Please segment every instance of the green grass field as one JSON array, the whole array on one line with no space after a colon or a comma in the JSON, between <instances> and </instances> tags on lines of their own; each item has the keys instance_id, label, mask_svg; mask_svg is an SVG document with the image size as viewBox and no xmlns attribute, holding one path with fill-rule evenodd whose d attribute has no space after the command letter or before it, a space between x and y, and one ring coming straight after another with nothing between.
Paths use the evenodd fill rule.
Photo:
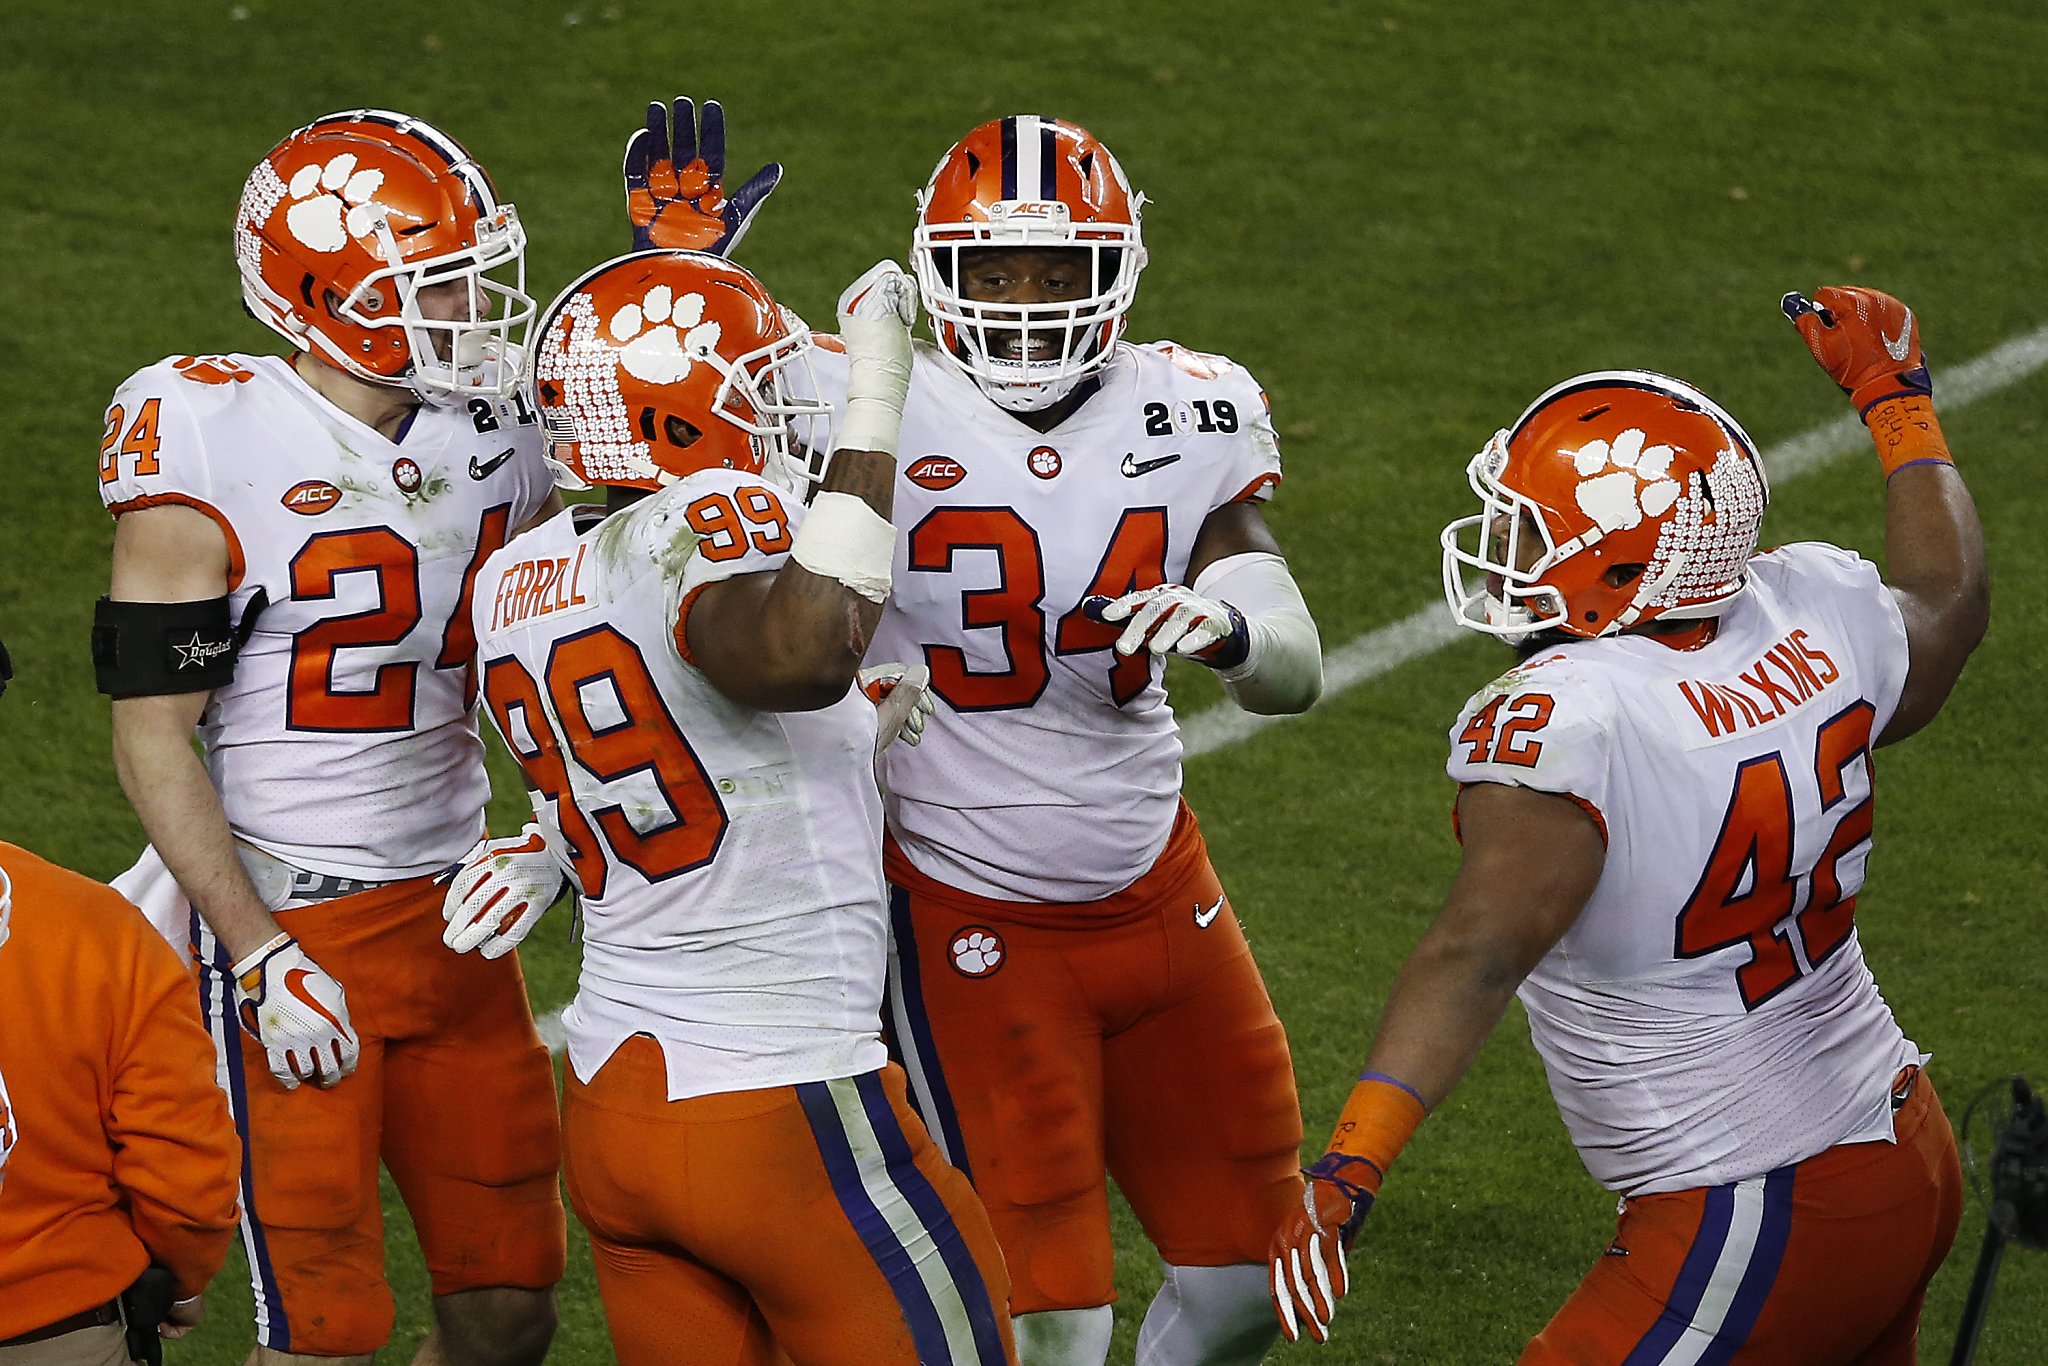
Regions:
<instances>
[{"instance_id":1,"label":"green grass field","mask_svg":"<svg viewBox=\"0 0 2048 1366\"><path fill-rule=\"evenodd\" d=\"M737 173L777 156L790 170L741 257L814 321L869 262L908 250L913 192L947 144L984 118L1025 109L1064 115L1104 136L1148 195L1151 259L1132 332L1232 354L1268 387L1285 441L1290 478L1270 514L1332 648L1434 600L1439 526L1467 508L1463 461L1551 380L1602 365L1645 365L1694 379L1771 446L1843 409L1775 309L1783 289L1857 280L1897 292L1919 310L1937 375L2048 320L2046 12L2030 0L1964 0L1919 7L1709 0L1241 5L1202 0L1094 4L685 5L455 0L435 6L152 0L97 7L13 0L0 47L0 462L12 494L0 508L0 626L21 675L0 708L0 836L104 878L126 866L143 840L110 770L106 705L92 690L85 635L112 539L93 482L102 406L120 378L163 355L270 347L239 309L228 227L245 172L279 136L323 111L372 104L428 116L478 152L530 227L530 291L545 299L576 271L621 249L617 152L643 101L681 89L727 102ZM2032 488L2048 433L2048 377L2032 376L1947 417L1946 428L1985 513L1999 593L1991 634L1939 724L1884 759L1875 854L1860 921L1877 980L1933 1064L1953 1117L1986 1079L2021 1070L2048 1082L2040 697L2048 614L2033 586L2048 570ZM1334 1119L1395 966L1429 920L1454 865L1442 731L1503 655L1476 639L1418 659L1188 769L1188 788L1292 1036L1311 1144ZM1462 1087L1421 1132L1367 1226L1332 1346L1276 1352L1275 1360L1451 1364L1510 1361L1606 1244L1614 1206L1572 1154L1516 1009ZM1882 493L1861 453L1780 488L1765 539L1823 538L1879 553ZM1979 1361L2019 1365L2048 1359L2048 1256L2010 1255ZM207 1329L168 1354L174 1364L240 1362L251 1337L240 1261L217 1282ZM1946 1359L1984 1222L1975 1201L1928 1310L1926 1359ZM610 1359L581 1243L562 1293L561 1362ZM1116 1355L1125 1361L1158 1268L1124 1218ZM395 1204L390 1243L402 1303L392 1362L426 1330L425 1280ZM524 953L538 1009L566 1001L576 966L559 922ZM1176 675L1183 709L1217 700L1211 679ZM499 824L524 803L501 768Z\"/></svg>"}]
</instances>

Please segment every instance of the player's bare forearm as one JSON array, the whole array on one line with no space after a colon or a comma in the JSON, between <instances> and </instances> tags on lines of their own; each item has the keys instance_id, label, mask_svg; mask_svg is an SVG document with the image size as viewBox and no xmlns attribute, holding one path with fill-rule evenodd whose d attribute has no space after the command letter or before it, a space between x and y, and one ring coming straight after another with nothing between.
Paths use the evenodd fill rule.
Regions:
<instances>
[{"instance_id":1,"label":"player's bare forearm","mask_svg":"<svg viewBox=\"0 0 2048 1366\"><path fill-rule=\"evenodd\" d=\"M1257 503L1235 502L1216 508L1204 519L1191 552L1186 574L1188 583L1192 583L1213 563L1231 556L1248 553L1282 554L1280 548Z\"/></svg>"},{"instance_id":2,"label":"player's bare forearm","mask_svg":"<svg viewBox=\"0 0 2048 1366\"><path fill-rule=\"evenodd\" d=\"M1899 603L1908 635L1910 661L1907 681L1896 711L1879 742L1890 743L1915 732L1932 720L1956 683L1967 660L1982 639L1989 625L1990 586L1983 534L1977 510L1963 478L1952 465L1931 462L1900 467L1886 483L1886 578Z\"/></svg>"},{"instance_id":3,"label":"player's bare forearm","mask_svg":"<svg viewBox=\"0 0 2048 1366\"><path fill-rule=\"evenodd\" d=\"M772 711L806 711L828 706L842 698L853 681L881 615L882 607L835 578L813 572L791 558L773 574L744 575L702 590L684 628L698 667L721 692L736 702ZM820 491L855 496L886 521L892 511L895 464L891 456L877 452L840 450L834 457Z\"/></svg>"},{"instance_id":4,"label":"player's bare forearm","mask_svg":"<svg viewBox=\"0 0 2048 1366\"><path fill-rule=\"evenodd\" d=\"M1606 850L1592 818L1568 798L1485 782L1467 787L1458 801L1465 857L1443 909L1398 973L1369 1056L1368 1070L1401 1079L1432 1109L1456 1085L1498 1022L1521 982L1575 921L1600 878Z\"/></svg>"},{"instance_id":5,"label":"player's bare forearm","mask_svg":"<svg viewBox=\"0 0 2048 1366\"><path fill-rule=\"evenodd\" d=\"M896 467L895 457L882 452L842 449L834 453L819 489L823 492L845 493L858 497L886 521L892 517Z\"/></svg>"},{"instance_id":6,"label":"player's bare forearm","mask_svg":"<svg viewBox=\"0 0 2048 1366\"><path fill-rule=\"evenodd\" d=\"M206 693L117 699L111 706L116 774L148 837L187 896L214 934L237 960L256 950L279 933L277 924L257 894L239 860L227 818L204 767L191 742L192 730L207 699Z\"/></svg>"}]
</instances>

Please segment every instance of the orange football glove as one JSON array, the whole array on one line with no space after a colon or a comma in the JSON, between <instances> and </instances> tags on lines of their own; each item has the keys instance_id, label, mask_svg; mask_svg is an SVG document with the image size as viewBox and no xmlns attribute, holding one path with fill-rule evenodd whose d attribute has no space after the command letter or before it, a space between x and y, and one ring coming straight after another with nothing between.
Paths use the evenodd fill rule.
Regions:
<instances>
[{"instance_id":1,"label":"orange football glove","mask_svg":"<svg viewBox=\"0 0 2048 1366\"><path fill-rule=\"evenodd\" d=\"M1867 424L1887 478L1908 465L1920 463L1954 464L1932 407L1930 375L1920 344L1917 320L1908 306L1883 292L1857 287L1828 286L1817 290L1811 301L1795 291L1782 296L1781 305L1820 365L1849 396L1858 413Z\"/></svg>"},{"instance_id":2,"label":"orange football glove","mask_svg":"<svg viewBox=\"0 0 2048 1366\"><path fill-rule=\"evenodd\" d=\"M1818 289L1811 301L1796 291L1784 295L1780 306L1799 331L1820 366L1849 395L1860 417L1884 399L1908 395L1931 396L1931 380L1919 342L1918 326L1911 309L1898 300L1879 291L1858 287L1829 286Z\"/></svg>"},{"instance_id":3,"label":"orange football glove","mask_svg":"<svg viewBox=\"0 0 2048 1366\"><path fill-rule=\"evenodd\" d=\"M1383 1174L1365 1158L1332 1151L1304 1172L1305 1182L1301 1209L1290 1213L1277 1230L1269 1248L1273 1301L1286 1339L1297 1342L1305 1333L1318 1343L1327 1341L1337 1300L1349 1292L1349 1275L1345 1257L1374 1201Z\"/></svg>"},{"instance_id":4,"label":"orange football glove","mask_svg":"<svg viewBox=\"0 0 2048 1366\"><path fill-rule=\"evenodd\" d=\"M1287 1340L1299 1341L1305 1331L1316 1342L1327 1341L1336 1301L1348 1292L1349 1280L1345 1257L1376 1197L1386 1172L1427 1114L1419 1093L1400 1079L1368 1069L1353 1088L1323 1158L1303 1172L1306 1179L1301 1210L1286 1216L1269 1246L1272 1299Z\"/></svg>"}]
</instances>

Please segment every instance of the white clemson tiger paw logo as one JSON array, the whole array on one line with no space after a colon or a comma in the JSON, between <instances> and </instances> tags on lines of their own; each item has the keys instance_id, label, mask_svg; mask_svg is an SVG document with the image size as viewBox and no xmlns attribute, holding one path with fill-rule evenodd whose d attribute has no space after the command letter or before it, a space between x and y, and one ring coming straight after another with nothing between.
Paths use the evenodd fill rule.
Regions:
<instances>
[{"instance_id":1,"label":"white clemson tiger paw logo","mask_svg":"<svg viewBox=\"0 0 2048 1366\"><path fill-rule=\"evenodd\" d=\"M1645 446L1646 436L1640 429L1628 429L1610 442L1597 439L1572 454L1581 481L1575 491L1578 507L1604 532L1634 529L1647 517L1660 516L1671 508L1681 493L1680 484L1668 475L1676 450L1668 445Z\"/></svg>"},{"instance_id":2,"label":"white clemson tiger paw logo","mask_svg":"<svg viewBox=\"0 0 2048 1366\"><path fill-rule=\"evenodd\" d=\"M1005 952L1002 942L994 931L981 927L969 927L955 937L950 946L953 966L961 974L970 977L983 977L995 972L1003 960Z\"/></svg>"},{"instance_id":3,"label":"white clemson tiger paw logo","mask_svg":"<svg viewBox=\"0 0 2048 1366\"><path fill-rule=\"evenodd\" d=\"M286 209L286 225L295 238L311 250L328 253L342 249L350 240L369 233L387 210L372 199L385 180L383 171L358 168L354 153L341 153L322 165L305 165L296 172L286 187L293 202Z\"/></svg>"},{"instance_id":4,"label":"white clemson tiger paw logo","mask_svg":"<svg viewBox=\"0 0 2048 1366\"><path fill-rule=\"evenodd\" d=\"M607 321L606 329L614 340L625 344L620 361L629 373L646 383L667 384L682 380L695 362L712 353L721 337L721 325L715 321L704 321L705 301L702 294L691 292L678 299L667 285L656 285L637 303L627 303L615 311Z\"/></svg>"}]
</instances>

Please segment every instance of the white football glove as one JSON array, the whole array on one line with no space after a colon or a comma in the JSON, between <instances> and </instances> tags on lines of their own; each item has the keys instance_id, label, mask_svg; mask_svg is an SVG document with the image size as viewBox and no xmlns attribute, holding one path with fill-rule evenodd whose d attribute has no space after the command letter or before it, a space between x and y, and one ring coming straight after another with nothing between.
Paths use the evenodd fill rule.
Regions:
<instances>
[{"instance_id":1,"label":"white football glove","mask_svg":"<svg viewBox=\"0 0 2048 1366\"><path fill-rule=\"evenodd\" d=\"M936 705L931 695L929 669L923 665L884 664L861 670L858 677L859 687L878 708L878 727L875 756L878 760L892 743L899 741L914 747L919 744L928 718L935 714Z\"/></svg>"},{"instance_id":2,"label":"white football glove","mask_svg":"<svg viewBox=\"0 0 2048 1366\"><path fill-rule=\"evenodd\" d=\"M916 287L899 264L886 259L872 267L842 293L837 308L840 333L846 344L849 362L845 409L837 446L844 449L874 451L895 455L900 432L901 415L910 382L912 351L909 329L916 316Z\"/></svg>"},{"instance_id":3,"label":"white football glove","mask_svg":"<svg viewBox=\"0 0 2048 1366\"><path fill-rule=\"evenodd\" d=\"M465 855L444 896L444 944L458 953L479 950L484 959L497 959L517 946L547 909L561 896L567 881L567 871L543 825L529 821L517 838L481 841Z\"/></svg>"},{"instance_id":4,"label":"white football glove","mask_svg":"<svg viewBox=\"0 0 2048 1366\"><path fill-rule=\"evenodd\" d=\"M361 1044L351 1023L342 985L312 961L292 936L282 933L232 966L240 1026L264 1047L269 1071L289 1091L308 1080L323 1088L330 1087L356 1070Z\"/></svg>"},{"instance_id":5,"label":"white football glove","mask_svg":"<svg viewBox=\"0 0 2048 1366\"><path fill-rule=\"evenodd\" d=\"M1166 584L1135 591L1112 600L1092 596L1083 607L1087 614L1110 624L1128 619L1128 624L1115 643L1115 651L1128 657L1144 647L1156 656L1174 652L1216 668L1228 668L1244 661L1249 649L1248 629L1243 615L1227 604L1215 601L1178 584Z\"/></svg>"}]
</instances>

